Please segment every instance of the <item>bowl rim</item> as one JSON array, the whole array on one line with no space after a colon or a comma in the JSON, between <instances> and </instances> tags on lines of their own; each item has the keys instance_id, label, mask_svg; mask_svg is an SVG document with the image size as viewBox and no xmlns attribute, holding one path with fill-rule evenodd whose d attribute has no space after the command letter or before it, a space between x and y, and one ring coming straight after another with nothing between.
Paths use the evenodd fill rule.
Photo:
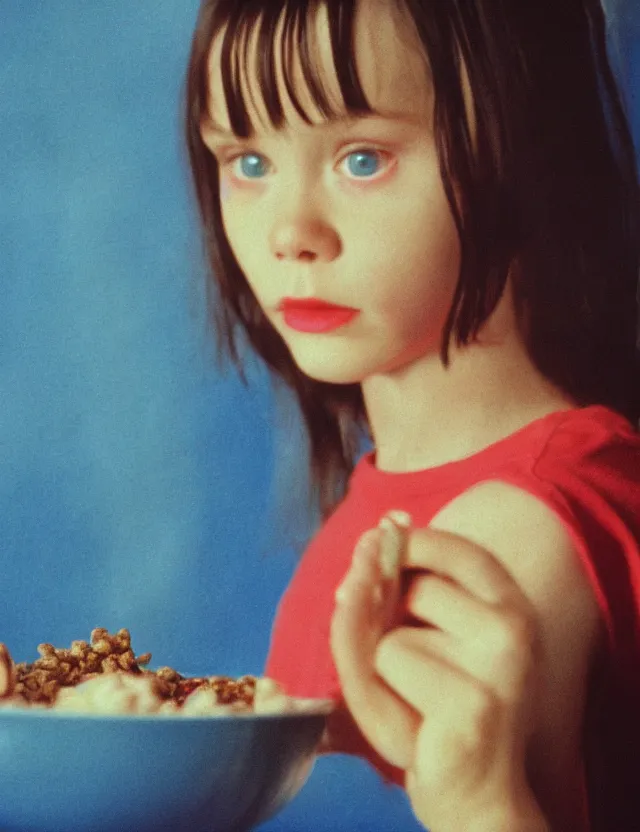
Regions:
<instances>
[{"instance_id":1,"label":"bowl rim","mask_svg":"<svg viewBox=\"0 0 640 832\"><path fill-rule=\"evenodd\" d=\"M133 722L184 723L220 721L249 721L290 720L326 717L336 709L336 702L331 699L321 699L290 697L301 709L289 711L263 712L239 712L200 714L160 713L137 714L121 713L91 713L68 710L59 710L54 707L37 707L14 705L7 707L0 706L0 723L6 716L9 720L25 718L62 720L80 720L121 722Z\"/></svg>"}]
</instances>

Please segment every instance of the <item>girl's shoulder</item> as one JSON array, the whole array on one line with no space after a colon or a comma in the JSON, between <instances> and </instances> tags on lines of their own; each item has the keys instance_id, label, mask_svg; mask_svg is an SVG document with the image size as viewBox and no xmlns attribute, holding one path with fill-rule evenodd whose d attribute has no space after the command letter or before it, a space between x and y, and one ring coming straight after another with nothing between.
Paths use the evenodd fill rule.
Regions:
<instances>
[{"instance_id":1,"label":"girl's shoulder","mask_svg":"<svg viewBox=\"0 0 640 832\"><path fill-rule=\"evenodd\" d=\"M615 491L616 484L633 485L627 497L640 501L640 432L625 418L612 410L599 405L563 412L550 421L548 430L539 443L532 461L532 470L536 476L546 481L556 481L560 478L573 482L577 481L592 482L607 491L612 487Z\"/></svg>"},{"instance_id":2,"label":"girl's shoulder","mask_svg":"<svg viewBox=\"0 0 640 832\"><path fill-rule=\"evenodd\" d=\"M350 486L351 494L361 496L369 503L390 499L400 505L406 501L425 505L426 510L486 481L526 481L539 486L581 478L585 481L605 477L622 481L640 481L640 434L626 418L603 406L593 406L553 412L533 421L511 434L468 457L431 468L403 473L389 473L376 468L374 451L367 453L358 461Z\"/></svg>"},{"instance_id":3,"label":"girl's shoulder","mask_svg":"<svg viewBox=\"0 0 640 832\"><path fill-rule=\"evenodd\" d=\"M581 444L587 442L586 448L591 449L597 446L626 444L631 447L640 447L640 431L630 421L619 413L603 405L592 405L590 406L562 411L552 414L549 418L549 427L548 438L555 449L564 445L568 448L585 447Z\"/></svg>"},{"instance_id":4,"label":"girl's shoulder","mask_svg":"<svg viewBox=\"0 0 640 832\"><path fill-rule=\"evenodd\" d=\"M576 555L590 574L604 570L611 578L617 570L620 578L632 567L640 580L640 434L627 419L601 405L552 413L531 424L503 442L499 453L481 466L475 466L474 476L439 508L432 521L435 526L469 538L498 553L518 571L522 570L523 585L535 586L538 580L543 581L538 588L541 595L547 594L550 585L570 587L576 576Z\"/></svg>"}]
</instances>

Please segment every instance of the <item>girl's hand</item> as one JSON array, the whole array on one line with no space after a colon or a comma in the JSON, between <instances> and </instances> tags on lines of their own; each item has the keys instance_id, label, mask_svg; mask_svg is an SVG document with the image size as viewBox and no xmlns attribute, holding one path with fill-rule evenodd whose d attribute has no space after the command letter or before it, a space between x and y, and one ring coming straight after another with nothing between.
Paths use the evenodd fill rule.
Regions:
<instances>
[{"instance_id":1,"label":"girl's hand","mask_svg":"<svg viewBox=\"0 0 640 832\"><path fill-rule=\"evenodd\" d=\"M525 770L525 752L531 729L536 676L536 625L530 603L501 564L489 552L453 535L428 529L406 532L405 568L417 570L406 598L406 608L398 607L400 579L386 548L384 527L367 531L359 541L351 568L338 591L331 635L333 654L347 706L369 744L389 763L406 770L406 789L418 819L435 832L447 830L530 830L548 828L528 785ZM420 626L398 626L398 612L410 614Z\"/></svg>"}]
</instances>

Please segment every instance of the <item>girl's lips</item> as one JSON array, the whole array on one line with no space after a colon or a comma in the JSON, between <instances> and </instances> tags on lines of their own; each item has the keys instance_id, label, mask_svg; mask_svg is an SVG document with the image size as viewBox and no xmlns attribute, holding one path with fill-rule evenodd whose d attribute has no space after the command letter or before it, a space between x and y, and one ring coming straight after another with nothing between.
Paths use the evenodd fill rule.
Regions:
<instances>
[{"instance_id":1,"label":"girl's lips","mask_svg":"<svg viewBox=\"0 0 640 832\"><path fill-rule=\"evenodd\" d=\"M285 323L291 328L297 331L316 334L330 332L347 324L359 314L358 310L335 307L327 308L305 309L299 308L285 308L283 311Z\"/></svg>"},{"instance_id":2,"label":"girl's lips","mask_svg":"<svg viewBox=\"0 0 640 832\"><path fill-rule=\"evenodd\" d=\"M359 310L347 307L333 305L316 299L285 299L280 305L280 310L283 314L285 322L291 329L302 332L319 334L333 331L347 324L359 314Z\"/></svg>"}]
</instances>

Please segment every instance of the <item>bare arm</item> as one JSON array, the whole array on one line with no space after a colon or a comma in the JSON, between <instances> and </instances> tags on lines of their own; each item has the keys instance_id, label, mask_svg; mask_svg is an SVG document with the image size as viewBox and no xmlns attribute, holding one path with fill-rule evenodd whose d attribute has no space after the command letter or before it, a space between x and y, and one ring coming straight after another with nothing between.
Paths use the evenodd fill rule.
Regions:
<instances>
[{"instance_id":1,"label":"bare arm","mask_svg":"<svg viewBox=\"0 0 640 832\"><path fill-rule=\"evenodd\" d=\"M581 734L586 694L587 675L599 645L603 630L596 599L569 534L560 520L548 507L531 495L504 483L488 482L475 487L445 507L433 521L432 527L459 535L491 551L506 567L536 610L540 637L541 663L540 685L532 718L533 728L528 750L528 772L531 785L541 805L553 822L553 829L588 830L582 785Z\"/></svg>"},{"instance_id":2,"label":"bare arm","mask_svg":"<svg viewBox=\"0 0 640 832\"><path fill-rule=\"evenodd\" d=\"M399 584L382 570L380 529L367 531L359 541L354 562L342 586L332 626L332 647L350 713L339 713L330 724L327 749L366 754L381 770L406 769L405 786L417 816L437 832L458 828L473 829L548 830L579 832L588 829L583 790L580 745L588 669L603 633L595 598L567 531L552 511L527 493L500 483L486 483L457 498L438 515L431 528L408 532L406 565L413 576L405 601L406 610L425 627L395 625L389 610L396 608Z\"/></svg>"}]
</instances>

